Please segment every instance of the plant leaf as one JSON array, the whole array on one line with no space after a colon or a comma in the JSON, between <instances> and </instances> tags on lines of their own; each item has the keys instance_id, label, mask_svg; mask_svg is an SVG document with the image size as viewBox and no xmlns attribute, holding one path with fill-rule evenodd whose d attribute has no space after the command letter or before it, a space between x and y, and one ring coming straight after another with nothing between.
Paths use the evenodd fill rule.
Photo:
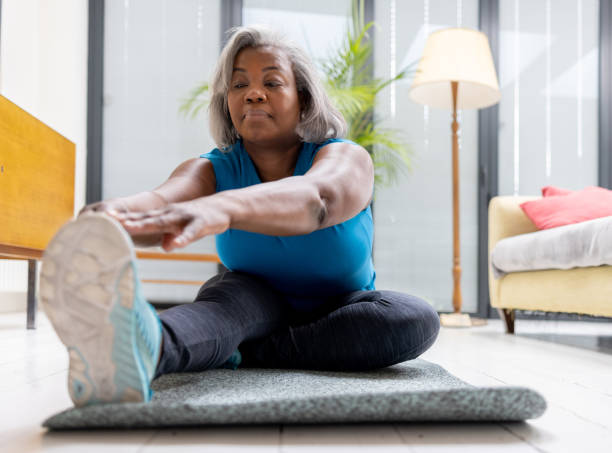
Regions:
<instances>
[{"instance_id":1,"label":"plant leaf","mask_svg":"<svg viewBox=\"0 0 612 453\"><path fill-rule=\"evenodd\" d=\"M193 119L199 114L202 109L208 106L209 102L208 94L209 92L209 86L208 82L203 82L191 91L186 99L184 99L179 108L179 112L184 116L187 116Z\"/></svg>"}]
</instances>

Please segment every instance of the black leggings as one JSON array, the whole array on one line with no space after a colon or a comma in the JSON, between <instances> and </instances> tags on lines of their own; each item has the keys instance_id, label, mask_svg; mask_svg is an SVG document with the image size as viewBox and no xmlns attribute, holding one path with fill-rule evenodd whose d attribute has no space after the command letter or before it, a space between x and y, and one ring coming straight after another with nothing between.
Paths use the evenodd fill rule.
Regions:
<instances>
[{"instance_id":1,"label":"black leggings","mask_svg":"<svg viewBox=\"0 0 612 453\"><path fill-rule=\"evenodd\" d=\"M318 309L308 312L299 312L292 308L282 296L261 279L245 273L227 272L215 276L202 286L194 302L169 309L161 313L163 332L163 347L157 375L182 371L199 371L220 367L238 347L242 355L241 367L292 368L323 370L366 370L384 367L418 357L434 343L439 331L439 319L435 310L426 302L416 297L393 291L357 291L328 299Z\"/></svg>"}]
</instances>

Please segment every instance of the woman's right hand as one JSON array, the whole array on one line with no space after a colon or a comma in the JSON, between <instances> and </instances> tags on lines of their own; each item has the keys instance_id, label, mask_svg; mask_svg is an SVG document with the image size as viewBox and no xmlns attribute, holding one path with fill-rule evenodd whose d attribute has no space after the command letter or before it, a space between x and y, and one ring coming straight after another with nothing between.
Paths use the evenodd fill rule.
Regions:
<instances>
[{"instance_id":1,"label":"woman's right hand","mask_svg":"<svg viewBox=\"0 0 612 453\"><path fill-rule=\"evenodd\" d=\"M104 200L98 202L92 203L83 207L78 214L79 216L84 213L89 212L107 213L111 215L118 213L127 213L129 209L126 202L120 198Z\"/></svg>"},{"instance_id":2,"label":"woman's right hand","mask_svg":"<svg viewBox=\"0 0 612 453\"><path fill-rule=\"evenodd\" d=\"M89 212L103 213L118 220L123 216L131 213L154 209L159 209L161 205L159 196L151 192L145 192L128 197L116 198L99 201L85 206L79 211L79 215ZM135 245L141 247L146 247L157 246L161 244L163 238L163 234L154 233L152 234L130 234ZM134 210L135 205L139 208Z\"/></svg>"}]
</instances>

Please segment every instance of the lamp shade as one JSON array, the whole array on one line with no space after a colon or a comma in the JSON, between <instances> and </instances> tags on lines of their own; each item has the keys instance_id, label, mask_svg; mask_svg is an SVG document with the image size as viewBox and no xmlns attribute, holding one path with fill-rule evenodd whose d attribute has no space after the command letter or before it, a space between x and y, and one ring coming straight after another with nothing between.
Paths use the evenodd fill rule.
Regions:
<instances>
[{"instance_id":1,"label":"lamp shade","mask_svg":"<svg viewBox=\"0 0 612 453\"><path fill-rule=\"evenodd\" d=\"M478 31L465 28L450 28L434 32L428 37L422 58L419 62L416 74L409 92L409 96L413 101L433 107L452 110L452 102L451 81L458 81L457 109L483 108L499 102L501 95L490 48L486 35Z\"/></svg>"}]
</instances>

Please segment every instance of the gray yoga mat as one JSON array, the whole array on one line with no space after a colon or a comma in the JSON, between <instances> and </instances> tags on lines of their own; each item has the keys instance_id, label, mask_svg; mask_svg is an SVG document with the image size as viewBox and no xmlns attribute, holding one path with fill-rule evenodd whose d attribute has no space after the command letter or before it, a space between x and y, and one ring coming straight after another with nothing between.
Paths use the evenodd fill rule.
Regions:
<instances>
[{"instance_id":1,"label":"gray yoga mat","mask_svg":"<svg viewBox=\"0 0 612 453\"><path fill-rule=\"evenodd\" d=\"M198 373L180 373L162 376L153 383L155 393L150 403L109 404L70 409L53 416L44 422L44 426L53 429L106 428L133 428L233 424L269 424L378 422L389 421L517 421L539 417L546 410L546 402L540 394L528 388L512 386L498 387L478 387L467 384L433 363L418 359L375 371L363 372L339 372L245 368L236 370L216 369Z\"/></svg>"}]
</instances>

